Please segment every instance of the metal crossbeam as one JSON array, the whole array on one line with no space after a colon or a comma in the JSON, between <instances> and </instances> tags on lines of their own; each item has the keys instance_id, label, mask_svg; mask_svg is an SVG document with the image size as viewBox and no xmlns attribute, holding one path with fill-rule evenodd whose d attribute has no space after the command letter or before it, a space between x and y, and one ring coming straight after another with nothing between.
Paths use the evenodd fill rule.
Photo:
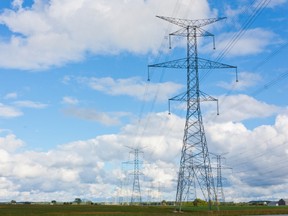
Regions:
<instances>
[{"instance_id":1,"label":"metal crossbeam","mask_svg":"<svg viewBox=\"0 0 288 216\"><path fill-rule=\"evenodd\" d=\"M190 63L190 67L201 69L217 69L228 68L232 68L236 69L237 67L209 60L201 58L197 58L198 65L197 66L193 64L191 65ZM187 69L188 65L188 59L186 58L183 58L179 59L156 64L148 65L149 68L156 67L166 68L181 69Z\"/></svg>"}]
</instances>

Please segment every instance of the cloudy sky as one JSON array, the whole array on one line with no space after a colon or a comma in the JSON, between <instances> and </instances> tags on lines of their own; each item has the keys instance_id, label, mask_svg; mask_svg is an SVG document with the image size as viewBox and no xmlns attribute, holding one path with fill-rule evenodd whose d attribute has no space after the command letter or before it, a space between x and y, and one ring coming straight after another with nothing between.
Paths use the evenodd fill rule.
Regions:
<instances>
[{"instance_id":1,"label":"cloudy sky","mask_svg":"<svg viewBox=\"0 0 288 216\"><path fill-rule=\"evenodd\" d=\"M147 65L185 57L185 41L180 38L172 38L172 49L169 49L168 34L178 29L174 25L157 18L156 15L189 19L201 19L219 17L228 17L204 29L215 35L216 50L213 50L212 38L199 38L199 56L238 67L239 82L235 83L235 71L230 69L204 71L200 72L200 86L202 91L219 99L220 115L216 116L216 104L209 102L201 105L209 151L218 155L223 154L222 173L226 201L246 201L258 199L278 200L287 197L288 127L287 93L288 89L287 0L239 0L233 1L217 0L22 0L1 0L0 5L0 201L9 201L13 199L20 201L73 201L76 197L97 201L117 201L120 196L129 197L132 188L131 163L133 159L133 148L140 148L141 170L140 181L143 200L174 200L185 119L185 105L177 102L171 104L172 115L168 115L168 99L185 91L186 70L150 69L150 82L147 81ZM215 159L211 156L212 165L216 168Z\"/></svg>"}]
</instances>

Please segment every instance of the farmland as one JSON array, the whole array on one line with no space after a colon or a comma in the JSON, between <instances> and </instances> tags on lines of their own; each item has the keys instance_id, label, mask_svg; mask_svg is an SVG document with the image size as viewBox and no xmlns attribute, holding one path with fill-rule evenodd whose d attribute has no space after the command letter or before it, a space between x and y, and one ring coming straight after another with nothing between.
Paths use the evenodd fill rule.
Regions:
<instances>
[{"instance_id":1,"label":"farmland","mask_svg":"<svg viewBox=\"0 0 288 216\"><path fill-rule=\"evenodd\" d=\"M37 216L41 215L52 216L90 216L97 215L95 216L106 215L112 216L116 215L143 216L164 215L162 216L171 215L178 215L174 211L174 207L168 206L128 206L106 205L39 205L0 205L0 216ZM214 210L208 212L207 207L185 207L180 215L263 215L288 214L288 207L284 206L283 207L277 206L278 207L258 206L222 206L218 212L215 208Z\"/></svg>"}]
</instances>

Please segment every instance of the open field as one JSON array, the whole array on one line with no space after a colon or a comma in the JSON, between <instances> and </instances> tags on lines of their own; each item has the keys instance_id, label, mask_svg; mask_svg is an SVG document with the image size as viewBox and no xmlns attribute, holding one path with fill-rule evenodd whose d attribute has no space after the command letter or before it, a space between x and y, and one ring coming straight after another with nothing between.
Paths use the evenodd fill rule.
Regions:
<instances>
[{"instance_id":1,"label":"open field","mask_svg":"<svg viewBox=\"0 0 288 216\"><path fill-rule=\"evenodd\" d=\"M116 206L94 205L89 206L85 205L40 205L0 205L0 216L37 216L41 215L50 216L91 216L95 215L96 216L107 215L111 216L118 215L139 216L164 215L162 216L171 215L238 215L263 215L288 214L288 207L278 207L256 206L247 206L243 207L239 206L225 206L221 207L219 211L215 210L209 211L208 212L207 207L187 207L183 209L185 211L182 213L175 213L173 207L163 206Z\"/></svg>"}]
</instances>

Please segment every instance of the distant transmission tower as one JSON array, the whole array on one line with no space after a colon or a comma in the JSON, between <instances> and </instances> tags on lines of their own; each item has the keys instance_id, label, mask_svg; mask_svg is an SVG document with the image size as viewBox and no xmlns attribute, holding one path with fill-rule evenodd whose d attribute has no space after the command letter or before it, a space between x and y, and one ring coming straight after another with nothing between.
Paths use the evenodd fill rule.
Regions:
<instances>
[{"instance_id":1,"label":"distant transmission tower","mask_svg":"<svg viewBox=\"0 0 288 216\"><path fill-rule=\"evenodd\" d=\"M222 163L222 159L226 159L222 156L225 154L222 154L218 155L211 153L210 154L214 155L217 161L217 168L216 166L217 174L217 178L216 176L217 182L217 187L216 191L217 195L217 198L219 202L225 202L225 198L223 189L222 176L222 169L223 169ZM223 168L225 169L230 169L232 168L226 167Z\"/></svg>"},{"instance_id":2,"label":"distant transmission tower","mask_svg":"<svg viewBox=\"0 0 288 216\"><path fill-rule=\"evenodd\" d=\"M222 165L221 161L222 159L222 155L216 155L217 163L217 193L218 201L221 202L225 202L225 198L223 190L222 177L222 170L221 172Z\"/></svg>"},{"instance_id":3,"label":"distant transmission tower","mask_svg":"<svg viewBox=\"0 0 288 216\"><path fill-rule=\"evenodd\" d=\"M131 149L130 154L134 154L132 155L134 156L132 161L124 162L128 164L133 164L133 174L132 172L133 178L133 185L132 190L131 199L130 203L133 204L139 203L140 204L142 202L140 184L140 180L139 176L143 174L140 171L140 164L142 164L142 161L139 160L139 154L143 153L144 152L140 151L140 148L136 148L126 147L130 149Z\"/></svg>"},{"instance_id":4,"label":"distant transmission tower","mask_svg":"<svg viewBox=\"0 0 288 216\"><path fill-rule=\"evenodd\" d=\"M202 118L200 107L200 102L205 101L217 101L217 114L218 112L218 100L199 90L199 78L198 69L205 69L236 68L236 67L208 60L200 58L198 56L197 38L207 36L214 36L214 35L202 29L202 27L226 18L219 18L195 20L191 20L167 17L157 16L159 18L181 27L182 28L171 34L169 36L178 36L185 37L187 41L187 54L186 58L179 59L147 66L150 67L159 67L181 69L187 69L187 91L168 100L186 101L187 107L186 120L184 132L183 144L182 148L178 178L176 198L176 204L181 212L181 208L182 202L190 200L190 189L196 181L200 188L204 197L209 203L210 210L211 208L212 199L216 196L209 155ZM169 37L170 47L171 45L171 41Z\"/></svg>"}]
</instances>

